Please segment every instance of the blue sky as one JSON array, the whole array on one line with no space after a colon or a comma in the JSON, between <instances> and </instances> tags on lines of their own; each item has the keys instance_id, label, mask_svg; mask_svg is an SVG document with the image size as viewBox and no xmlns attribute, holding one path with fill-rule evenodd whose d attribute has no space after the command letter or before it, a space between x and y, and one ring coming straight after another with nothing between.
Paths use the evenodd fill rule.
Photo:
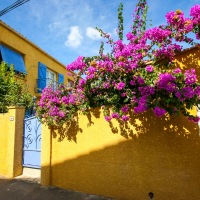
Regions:
<instances>
[{"instance_id":1,"label":"blue sky","mask_svg":"<svg viewBox=\"0 0 200 200\"><path fill-rule=\"evenodd\" d=\"M127 33L131 24L132 14L138 0L56 0L30 0L30 1L0 17L0 19L30 40L51 55L61 62L66 65L73 61L80 55L87 56L96 55L98 52L101 39L98 34L93 28L96 27L102 28L105 32L109 32L115 39L116 35L115 30L117 27L117 9L121 1L124 6L124 21L125 33ZM189 17L189 11L192 6L196 4L200 4L200 0L169 0L165 1L157 0L147 0L149 7L148 18L152 20L153 26L156 26L161 24L165 24L165 14L169 11L180 9ZM17 0L0 0L0 11L15 2Z\"/></svg>"}]
</instances>

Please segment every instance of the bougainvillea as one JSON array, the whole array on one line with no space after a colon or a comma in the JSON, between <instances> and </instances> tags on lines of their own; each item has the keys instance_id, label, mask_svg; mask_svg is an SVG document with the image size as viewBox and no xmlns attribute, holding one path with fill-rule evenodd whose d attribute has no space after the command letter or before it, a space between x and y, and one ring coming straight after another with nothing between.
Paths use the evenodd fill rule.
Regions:
<instances>
[{"instance_id":1,"label":"bougainvillea","mask_svg":"<svg viewBox=\"0 0 200 200\"><path fill-rule=\"evenodd\" d=\"M191 8L190 13L191 18L186 18L183 12L179 10L170 12L166 14L166 25L162 25L154 28L146 29L146 16L148 7L145 0L140 0L136 7L133 17L133 23L131 31L125 35L128 43L123 41L123 20L122 13L123 7L120 3L118 19L119 19L118 32L119 38L116 42L110 36L97 27L102 36L108 40L107 43L111 45L112 51L108 54L103 54L103 44L100 46L99 56L89 57L78 57L77 60L67 66L67 70L78 71L75 81L74 87L69 90L63 86L54 92L51 88L47 88L42 92L42 97L39 103L38 115L44 118L48 124L69 120L77 110L86 111L92 108L100 106L104 109L105 120L118 119L124 121L129 120L129 113L133 112L136 114L152 109L157 117L162 117L167 113L171 115L178 114L182 114L188 117L188 119L197 122L198 118L191 115L188 110L195 106L199 106L200 92L200 85L197 80L195 69L189 69L185 71L174 67L174 57L176 53L181 51L182 47L179 42L184 42L194 46L193 39L188 37L188 33L192 32L196 34L196 38L199 39L200 21L200 5L196 5Z\"/></svg>"}]
</instances>

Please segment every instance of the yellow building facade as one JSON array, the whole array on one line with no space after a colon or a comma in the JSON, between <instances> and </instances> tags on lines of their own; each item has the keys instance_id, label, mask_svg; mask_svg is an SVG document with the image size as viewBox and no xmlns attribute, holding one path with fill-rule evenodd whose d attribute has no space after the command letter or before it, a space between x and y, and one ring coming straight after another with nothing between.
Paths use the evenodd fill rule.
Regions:
<instances>
[{"instance_id":1,"label":"yellow building facade","mask_svg":"<svg viewBox=\"0 0 200 200\"><path fill-rule=\"evenodd\" d=\"M64 83L64 85L71 86L73 82L73 77L68 75L68 71L66 70L66 66L61 63L57 60L48 54L39 47L26 38L6 24L0 20L0 62L4 62L10 65L13 64L15 72L16 78L26 84L31 95L36 97L39 99L42 91L49 83L56 87L60 83ZM24 142L24 136L25 123L24 125L25 112L23 108L9 108L7 113L0 113L0 144L2 148L0 155L0 175L8 177L14 177L22 174L22 166Z\"/></svg>"},{"instance_id":2,"label":"yellow building facade","mask_svg":"<svg viewBox=\"0 0 200 200\"><path fill-rule=\"evenodd\" d=\"M66 66L65 66L57 60L48 54L39 47L17 32L6 24L0 20L0 61L4 61L9 64L14 64L14 68L17 74L27 74L23 79L28 86L30 92L33 96L40 97L42 89L49 84L55 84L55 87L59 83L63 83L66 85L70 85L73 80L73 78L67 74Z\"/></svg>"}]
</instances>

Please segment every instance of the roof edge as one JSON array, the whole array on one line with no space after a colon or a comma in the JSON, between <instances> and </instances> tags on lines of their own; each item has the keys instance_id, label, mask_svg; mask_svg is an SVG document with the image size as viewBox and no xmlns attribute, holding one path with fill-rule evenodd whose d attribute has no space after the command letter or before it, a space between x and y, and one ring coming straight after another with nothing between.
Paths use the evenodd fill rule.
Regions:
<instances>
[{"instance_id":1,"label":"roof edge","mask_svg":"<svg viewBox=\"0 0 200 200\"><path fill-rule=\"evenodd\" d=\"M181 51L175 54L175 56L186 52L197 48L198 49L200 49L200 44L197 44L193 46L188 48L184 49Z\"/></svg>"},{"instance_id":2,"label":"roof edge","mask_svg":"<svg viewBox=\"0 0 200 200\"><path fill-rule=\"evenodd\" d=\"M0 25L1 25L5 28L11 31L18 36L33 46L38 49L38 50L46 55L52 59L59 64L63 66L66 70L67 72L68 70L67 71L66 66L55 58L49 54L37 45L21 34L7 24L1 20L0 21ZM74 73L73 71L72 73Z\"/></svg>"}]
</instances>

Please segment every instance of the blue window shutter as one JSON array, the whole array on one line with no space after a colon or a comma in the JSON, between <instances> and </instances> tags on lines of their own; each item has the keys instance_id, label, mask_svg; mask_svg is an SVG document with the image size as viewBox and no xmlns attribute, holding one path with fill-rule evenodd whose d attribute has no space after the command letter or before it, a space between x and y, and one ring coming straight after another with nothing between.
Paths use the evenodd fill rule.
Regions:
<instances>
[{"instance_id":1,"label":"blue window shutter","mask_svg":"<svg viewBox=\"0 0 200 200\"><path fill-rule=\"evenodd\" d=\"M0 49L2 57L2 60L8 64L10 66L12 63L14 66L14 70L25 74L27 73L26 70L26 69L22 55L13 50L12 50L5 46L4 45L0 45Z\"/></svg>"},{"instance_id":2,"label":"blue window shutter","mask_svg":"<svg viewBox=\"0 0 200 200\"><path fill-rule=\"evenodd\" d=\"M38 93L41 93L42 91L46 86L46 75L47 67L43 64L40 62L38 64Z\"/></svg>"},{"instance_id":3,"label":"blue window shutter","mask_svg":"<svg viewBox=\"0 0 200 200\"><path fill-rule=\"evenodd\" d=\"M64 75L62 74L58 74L58 84L59 84L63 83L64 85Z\"/></svg>"}]
</instances>

